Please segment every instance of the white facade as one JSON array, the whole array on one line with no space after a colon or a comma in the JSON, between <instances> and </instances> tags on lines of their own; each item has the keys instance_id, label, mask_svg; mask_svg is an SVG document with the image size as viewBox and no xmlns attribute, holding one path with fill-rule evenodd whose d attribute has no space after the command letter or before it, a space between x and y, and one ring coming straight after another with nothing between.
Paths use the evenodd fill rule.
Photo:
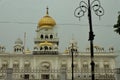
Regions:
<instances>
[{"instance_id":1,"label":"white facade","mask_svg":"<svg viewBox=\"0 0 120 80\"><path fill-rule=\"evenodd\" d=\"M66 49L64 53L61 53L57 50L59 50L59 39L57 35L58 34L54 32L54 29L56 24L53 18L48 15L48 8L46 14L43 18L42 18L38 24L36 32L37 34L35 40L34 38L34 42L33 51L28 50L30 49L24 50L24 45L21 39L17 39L13 48L14 53L6 53L5 51L5 47L0 45L0 78L3 79L1 78L5 79L6 77L6 70L10 68L13 69L12 78L16 79L14 80L23 79L30 79L34 80L47 79L59 79L64 80L71 79L71 55L71 49L73 48L75 52L74 53L74 62L73 60L74 68L74 76L75 80L90 80L91 78L91 67L90 62L91 64L90 53L90 48L86 48L86 51L84 52L79 52L77 42L73 39L71 40L69 45L67 49ZM113 69L117 68L116 67L115 65L116 63L115 61L116 55L114 52L114 48L112 47L107 51L103 48L99 46L94 46L94 50L95 58L94 57L95 65L95 76L96 80L115 80L115 75Z\"/></svg>"}]
</instances>

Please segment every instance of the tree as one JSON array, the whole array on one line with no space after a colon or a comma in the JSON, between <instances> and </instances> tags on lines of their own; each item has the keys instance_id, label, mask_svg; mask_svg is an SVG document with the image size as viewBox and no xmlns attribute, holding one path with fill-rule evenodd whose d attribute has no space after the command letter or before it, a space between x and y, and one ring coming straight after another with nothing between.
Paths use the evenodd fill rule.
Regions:
<instances>
[{"instance_id":1,"label":"tree","mask_svg":"<svg viewBox=\"0 0 120 80\"><path fill-rule=\"evenodd\" d=\"M119 14L117 24L116 23L113 27L116 29L114 31L120 35L120 12L118 12Z\"/></svg>"}]
</instances>

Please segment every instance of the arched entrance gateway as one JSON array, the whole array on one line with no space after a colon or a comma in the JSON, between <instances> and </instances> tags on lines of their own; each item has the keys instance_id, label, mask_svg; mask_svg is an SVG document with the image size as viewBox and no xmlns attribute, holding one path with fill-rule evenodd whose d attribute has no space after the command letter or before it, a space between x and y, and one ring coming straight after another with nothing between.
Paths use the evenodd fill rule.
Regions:
<instances>
[{"instance_id":1,"label":"arched entrance gateway","mask_svg":"<svg viewBox=\"0 0 120 80\"><path fill-rule=\"evenodd\" d=\"M50 78L50 73L47 73L50 71L51 67L50 63L46 61L47 62L43 62L40 64L40 68L42 72L41 75L41 79L46 80L46 79L49 80Z\"/></svg>"}]
</instances>

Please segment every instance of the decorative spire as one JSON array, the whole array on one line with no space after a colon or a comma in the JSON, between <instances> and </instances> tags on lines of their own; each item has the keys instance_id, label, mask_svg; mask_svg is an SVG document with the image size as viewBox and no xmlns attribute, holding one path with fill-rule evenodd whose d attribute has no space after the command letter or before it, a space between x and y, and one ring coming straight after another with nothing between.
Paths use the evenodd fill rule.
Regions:
<instances>
[{"instance_id":1,"label":"decorative spire","mask_svg":"<svg viewBox=\"0 0 120 80\"><path fill-rule=\"evenodd\" d=\"M49 9L47 5L46 11L46 15L49 15L48 9Z\"/></svg>"}]
</instances>

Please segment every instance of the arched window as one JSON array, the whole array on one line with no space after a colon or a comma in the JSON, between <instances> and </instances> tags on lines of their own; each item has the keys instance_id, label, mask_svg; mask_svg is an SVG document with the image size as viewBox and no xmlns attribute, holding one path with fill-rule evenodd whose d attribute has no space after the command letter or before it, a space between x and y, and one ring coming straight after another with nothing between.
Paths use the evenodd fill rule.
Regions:
<instances>
[{"instance_id":1,"label":"arched window","mask_svg":"<svg viewBox=\"0 0 120 80\"><path fill-rule=\"evenodd\" d=\"M48 47L46 46L43 48L46 50L48 50Z\"/></svg>"},{"instance_id":2,"label":"arched window","mask_svg":"<svg viewBox=\"0 0 120 80\"><path fill-rule=\"evenodd\" d=\"M19 67L19 62L18 61L14 61L13 65L13 69L18 69Z\"/></svg>"},{"instance_id":3,"label":"arched window","mask_svg":"<svg viewBox=\"0 0 120 80\"><path fill-rule=\"evenodd\" d=\"M40 47L40 51L41 50L44 48Z\"/></svg>"},{"instance_id":4,"label":"arched window","mask_svg":"<svg viewBox=\"0 0 120 80\"><path fill-rule=\"evenodd\" d=\"M17 47L16 51L17 53L19 49Z\"/></svg>"},{"instance_id":5,"label":"arched window","mask_svg":"<svg viewBox=\"0 0 120 80\"><path fill-rule=\"evenodd\" d=\"M42 62L41 65L41 69L44 70L50 70L50 63L48 62Z\"/></svg>"},{"instance_id":6,"label":"arched window","mask_svg":"<svg viewBox=\"0 0 120 80\"><path fill-rule=\"evenodd\" d=\"M63 60L61 63L61 68L67 68L67 64L66 60Z\"/></svg>"},{"instance_id":7,"label":"arched window","mask_svg":"<svg viewBox=\"0 0 120 80\"><path fill-rule=\"evenodd\" d=\"M110 69L110 67L109 62L105 61L107 62L104 62L104 69Z\"/></svg>"},{"instance_id":8,"label":"arched window","mask_svg":"<svg viewBox=\"0 0 120 80\"><path fill-rule=\"evenodd\" d=\"M34 50L37 51L39 49L36 47L34 47Z\"/></svg>"},{"instance_id":9,"label":"arched window","mask_svg":"<svg viewBox=\"0 0 120 80\"><path fill-rule=\"evenodd\" d=\"M20 48L17 48L17 52L20 52Z\"/></svg>"},{"instance_id":10,"label":"arched window","mask_svg":"<svg viewBox=\"0 0 120 80\"><path fill-rule=\"evenodd\" d=\"M49 51L50 50L53 48L49 47Z\"/></svg>"},{"instance_id":11,"label":"arched window","mask_svg":"<svg viewBox=\"0 0 120 80\"><path fill-rule=\"evenodd\" d=\"M48 35L45 35L45 39L48 39Z\"/></svg>"},{"instance_id":12,"label":"arched window","mask_svg":"<svg viewBox=\"0 0 120 80\"><path fill-rule=\"evenodd\" d=\"M7 69L8 67L8 61L4 60L2 64L2 65L1 69Z\"/></svg>"},{"instance_id":13,"label":"arched window","mask_svg":"<svg viewBox=\"0 0 120 80\"><path fill-rule=\"evenodd\" d=\"M82 67L83 72L84 71L88 71L89 67L88 62L86 61L84 61Z\"/></svg>"},{"instance_id":14,"label":"arched window","mask_svg":"<svg viewBox=\"0 0 120 80\"><path fill-rule=\"evenodd\" d=\"M21 52L22 51L20 47L19 52Z\"/></svg>"},{"instance_id":15,"label":"arched window","mask_svg":"<svg viewBox=\"0 0 120 80\"><path fill-rule=\"evenodd\" d=\"M53 35L50 35L50 39L53 39Z\"/></svg>"},{"instance_id":16,"label":"arched window","mask_svg":"<svg viewBox=\"0 0 120 80\"><path fill-rule=\"evenodd\" d=\"M25 61L24 64L24 69L30 69L30 62L29 61Z\"/></svg>"},{"instance_id":17,"label":"arched window","mask_svg":"<svg viewBox=\"0 0 120 80\"><path fill-rule=\"evenodd\" d=\"M41 34L40 38L43 39L43 34Z\"/></svg>"},{"instance_id":18,"label":"arched window","mask_svg":"<svg viewBox=\"0 0 120 80\"><path fill-rule=\"evenodd\" d=\"M16 52L16 48L15 47L14 52Z\"/></svg>"},{"instance_id":19,"label":"arched window","mask_svg":"<svg viewBox=\"0 0 120 80\"><path fill-rule=\"evenodd\" d=\"M1 47L1 51L5 51L6 48L5 47Z\"/></svg>"},{"instance_id":20,"label":"arched window","mask_svg":"<svg viewBox=\"0 0 120 80\"><path fill-rule=\"evenodd\" d=\"M97 63L95 63L95 71L99 70L99 64Z\"/></svg>"}]
</instances>

